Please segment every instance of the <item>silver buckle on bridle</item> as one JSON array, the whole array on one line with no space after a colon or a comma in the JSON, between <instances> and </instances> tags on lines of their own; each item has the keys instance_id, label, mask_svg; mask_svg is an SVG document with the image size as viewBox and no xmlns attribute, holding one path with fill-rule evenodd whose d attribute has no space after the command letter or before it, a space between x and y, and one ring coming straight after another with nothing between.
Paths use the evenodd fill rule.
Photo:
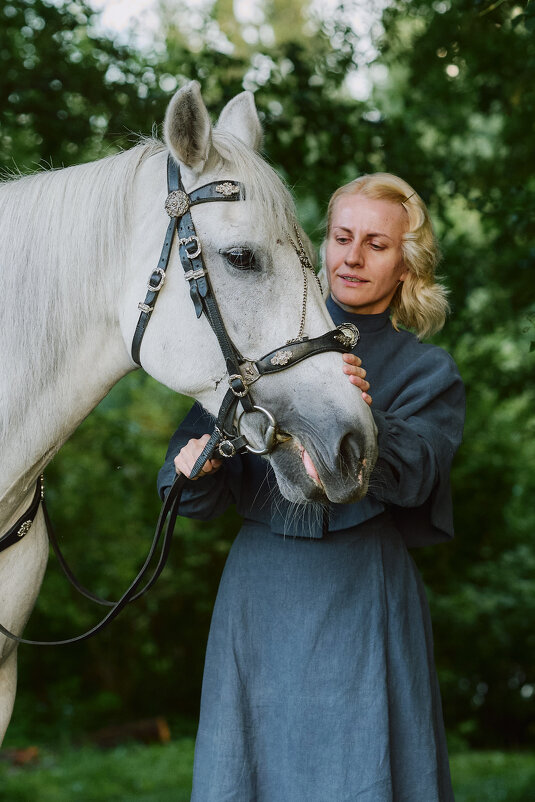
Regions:
<instances>
[{"instance_id":1,"label":"silver buckle on bridle","mask_svg":"<svg viewBox=\"0 0 535 802\"><path fill-rule=\"evenodd\" d=\"M179 245L184 246L188 257L191 260L199 256L201 252L202 248L200 241L196 235L193 235L188 237L179 239ZM192 242L196 242L196 247L194 251L190 251L186 246Z\"/></svg>"},{"instance_id":2,"label":"silver buckle on bridle","mask_svg":"<svg viewBox=\"0 0 535 802\"><path fill-rule=\"evenodd\" d=\"M162 287L165 281L166 273L162 268L154 268L151 278L154 273L159 274L160 278L159 283L155 286L150 283L150 279L147 285L147 289L148 289L154 292L158 292Z\"/></svg>"}]
</instances>

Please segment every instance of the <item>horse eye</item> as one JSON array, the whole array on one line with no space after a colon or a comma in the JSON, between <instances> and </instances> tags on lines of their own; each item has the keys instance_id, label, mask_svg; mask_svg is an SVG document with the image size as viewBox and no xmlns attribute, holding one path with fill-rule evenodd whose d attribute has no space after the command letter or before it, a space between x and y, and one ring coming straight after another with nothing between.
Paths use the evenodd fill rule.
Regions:
<instances>
[{"instance_id":1,"label":"horse eye","mask_svg":"<svg viewBox=\"0 0 535 802\"><path fill-rule=\"evenodd\" d=\"M239 247L234 247L221 252L223 255L232 266L241 269L251 269L255 266L256 262L254 253L250 249Z\"/></svg>"}]
</instances>

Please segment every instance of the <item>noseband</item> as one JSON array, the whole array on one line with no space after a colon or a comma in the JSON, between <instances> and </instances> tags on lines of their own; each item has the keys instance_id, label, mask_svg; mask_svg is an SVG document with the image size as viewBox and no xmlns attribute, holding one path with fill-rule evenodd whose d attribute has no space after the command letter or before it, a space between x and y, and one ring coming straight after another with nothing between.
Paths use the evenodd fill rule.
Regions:
<instances>
[{"instance_id":1,"label":"noseband","mask_svg":"<svg viewBox=\"0 0 535 802\"><path fill-rule=\"evenodd\" d=\"M304 334L308 288L308 273L315 275L296 228L297 245L289 238L299 258L304 284L301 318L297 337L255 361L243 358L227 333L204 263L201 244L197 235L190 210L196 204L217 201L239 201L245 199L245 187L239 182L229 180L207 184L187 194L184 188L178 164L169 156L167 166L168 196L164 205L170 219L158 265L149 278L146 297L138 306L140 314L132 342L132 358L139 366L142 339L164 283L175 233L178 234L179 253L185 279L189 282L191 298L198 318L205 314L218 341L226 366L229 387L221 405L213 434L192 470L191 479L197 476L205 462L217 452L222 457L231 457L246 450L259 455L269 454L277 445L279 432L273 415L263 407L255 405L251 397L250 386L261 377L285 370L307 358L326 351L349 352L359 340L358 328L352 324L344 324L317 338L309 339ZM266 416L268 424L263 446L259 448L252 447L241 432L243 417L250 412L258 412ZM234 424L238 403L243 410Z\"/></svg>"},{"instance_id":2,"label":"noseband","mask_svg":"<svg viewBox=\"0 0 535 802\"><path fill-rule=\"evenodd\" d=\"M193 205L215 201L237 201L245 199L245 190L241 182L231 181L212 182L186 194L177 163L168 156L167 169L168 191L165 207L170 219L158 264L149 277L145 299L137 305L140 311L131 347L132 360L141 367L140 352L143 337L165 281L175 234L178 234L179 255L197 317L205 314L218 341L226 366L229 387L223 399L212 435L193 467L190 478L198 476L205 462L217 452L221 457L228 458L245 451L260 455L270 454L278 443L291 437L279 431L274 416L263 407L255 405L251 397L250 388L259 378L285 370L314 355L328 351L349 352L356 344L360 337L357 327L349 323L343 324L319 337L310 339L304 335L308 289L308 272L314 272L296 228L297 245L289 238L299 258L304 284L301 318L297 337L255 361L243 358L227 333L211 286L190 210ZM22 539L30 530L38 509L42 506L49 538L64 573L77 590L92 601L111 608L101 622L83 634L60 641L35 641L18 637L0 623L0 633L17 642L35 645L64 645L82 641L101 631L128 604L139 598L155 583L167 561L185 477L178 474L163 504L150 550L139 573L118 601L110 601L97 596L80 584L66 563L59 546L46 508L42 476L38 481L31 505L17 521L0 539L0 552ZM254 448L240 431L244 416L253 412L262 413L268 421L262 447ZM152 565L161 539L162 543L155 569ZM238 403L242 406L242 413L237 417Z\"/></svg>"}]
</instances>

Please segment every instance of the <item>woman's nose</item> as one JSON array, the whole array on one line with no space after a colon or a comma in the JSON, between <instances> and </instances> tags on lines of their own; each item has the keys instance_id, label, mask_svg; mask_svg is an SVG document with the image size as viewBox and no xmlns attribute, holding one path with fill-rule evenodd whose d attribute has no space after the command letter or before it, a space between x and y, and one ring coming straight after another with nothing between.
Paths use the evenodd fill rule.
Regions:
<instances>
[{"instance_id":1,"label":"woman's nose","mask_svg":"<svg viewBox=\"0 0 535 802\"><path fill-rule=\"evenodd\" d=\"M362 252L361 243L354 241L348 249L346 254L345 261L348 266L354 267L358 266L362 264Z\"/></svg>"}]
</instances>

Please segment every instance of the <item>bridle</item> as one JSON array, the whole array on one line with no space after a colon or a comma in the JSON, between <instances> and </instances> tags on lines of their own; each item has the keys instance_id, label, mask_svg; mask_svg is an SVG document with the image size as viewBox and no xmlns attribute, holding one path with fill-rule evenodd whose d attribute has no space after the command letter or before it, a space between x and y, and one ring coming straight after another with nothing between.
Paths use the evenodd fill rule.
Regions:
<instances>
[{"instance_id":1,"label":"bridle","mask_svg":"<svg viewBox=\"0 0 535 802\"><path fill-rule=\"evenodd\" d=\"M158 264L149 277L145 299L137 305L140 312L132 342L131 353L133 361L141 367L140 353L143 337L164 284L174 241L178 239L179 255L197 317L205 314L217 339L225 362L229 387L223 399L213 432L191 471L190 480L197 477L206 461L217 454L225 459L246 451L259 455L270 454L278 443L289 439L290 435L280 431L272 413L252 401L250 388L259 378L285 370L310 357L327 351L348 352L357 344L360 335L356 326L347 322L316 338L308 339L304 334L308 292L308 275L315 275L296 227L296 242L289 238L299 258L304 284L300 323L297 337L255 361L243 358L227 333L205 266L201 246L190 211L192 206L213 201L233 202L245 200L245 188L240 182L229 180L210 183L186 193L178 164L168 155L167 166L168 195L165 202L165 208L170 218ZM99 624L81 635L61 641L33 641L16 636L0 624L0 633L17 642L35 645L63 645L85 640L100 631L129 603L139 598L155 583L167 561L182 491L187 479L178 474L163 503L149 553L139 573L119 600L114 602L98 597L79 583L68 566L60 550L45 504L43 478L39 478L30 507L0 539L0 552L22 539L30 530L38 509L42 507L50 541L62 568L69 580L84 596L111 609ZM244 415L255 412L264 415L267 420L264 442L259 449L251 445L241 431ZM156 568L151 567L161 539L162 543ZM239 403L243 409L240 415L236 414Z\"/></svg>"},{"instance_id":2,"label":"bridle","mask_svg":"<svg viewBox=\"0 0 535 802\"><path fill-rule=\"evenodd\" d=\"M170 219L158 265L150 276L144 301L138 305L140 314L133 339L131 352L133 360L141 366L140 350L143 337L165 279L175 231L178 235L179 252L185 278L189 283L191 299L198 319L204 312L218 341L226 366L229 387L221 405L214 431L192 472L192 477L197 476L205 461L216 452L223 457L231 457L244 450L261 455L269 454L277 445L277 424L272 414L252 401L250 387L262 376L282 371L309 357L325 351L350 351L360 338L356 325L345 324L311 341L304 335L308 290L308 274L315 275L296 227L295 232L297 243L289 238L299 258L304 284L300 323L297 337L255 361L243 358L227 333L204 263L201 244L197 236L190 209L196 204L214 201L239 201L245 199L245 188L240 182L228 180L207 184L186 194L178 165L169 155L167 165L168 195L165 206ZM266 416L268 423L264 445L260 448L252 447L240 431L244 414L258 412ZM234 420L238 403L243 410L234 427Z\"/></svg>"}]
</instances>

